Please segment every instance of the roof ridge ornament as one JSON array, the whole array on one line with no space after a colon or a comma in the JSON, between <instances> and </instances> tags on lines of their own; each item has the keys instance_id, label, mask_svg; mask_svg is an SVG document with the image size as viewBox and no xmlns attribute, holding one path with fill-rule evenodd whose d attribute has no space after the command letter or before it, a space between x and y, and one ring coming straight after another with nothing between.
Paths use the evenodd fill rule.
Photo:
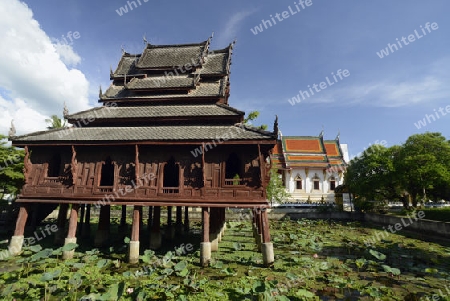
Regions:
<instances>
[{"instance_id":1,"label":"roof ridge ornament","mask_svg":"<svg viewBox=\"0 0 450 301\"><path fill-rule=\"evenodd\" d=\"M11 125L8 135L8 137L14 137L16 134L16 130L14 124L14 119L11 120Z\"/></svg>"},{"instance_id":2,"label":"roof ridge ornament","mask_svg":"<svg viewBox=\"0 0 450 301\"><path fill-rule=\"evenodd\" d=\"M279 132L278 120L278 116L277 114L274 122L274 131L273 131L277 138L278 138Z\"/></svg>"},{"instance_id":3,"label":"roof ridge ornament","mask_svg":"<svg viewBox=\"0 0 450 301\"><path fill-rule=\"evenodd\" d=\"M338 133L335 139L335 140L339 141L340 137L340 131L338 128Z\"/></svg>"},{"instance_id":4,"label":"roof ridge ornament","mask_svg":"<svg viewBox=\"0 0 450 301\"><path fill-rule=\"evenodd\" d=\"M63 112L63 116L64 118L69 115L69 111L67 107L66 103L64 100Z\"/></svg>"},{"instance_id":5,"label":"roof ridge ornament","mask_svg":"<svg viewBox=\"0 0 450 301\"><path fill-rule=\"evenodd\" d=\"M143 41L146 45L147 47L149 43L148 42L146 36L146 34L144 34L143 37Z\"/></svg>"},{"instance_id":6,"label":"roof ridge ornament","mask_svg":"<svg viewBox=\"0 0 450 301\"><path fill-rule=\"evenodd\" d=\"M103 93L102 92L102 88L100 84L99 87L99 97L101 100Z\"/></svg>"},{"instance_id":7,"label":"roof ridge ornament","mask_svg":"<svg viewBox=\"0 0 450 301\"><path fill-rule=\"evenodd\" d=\"M111 64L110 66L110 77L112 78L114 75Z\"/></svg>"},{"instance_id":8,"label":"roof ridge ornament","mask_svg":"<svg viewBox=\"0 0 450 301\"><path fill-rule=\"evenodd\" d=\"M124 44L121 45L121 50L123 56L125 53L126 53L124 48Z\"/></svg>"}]
</instances>

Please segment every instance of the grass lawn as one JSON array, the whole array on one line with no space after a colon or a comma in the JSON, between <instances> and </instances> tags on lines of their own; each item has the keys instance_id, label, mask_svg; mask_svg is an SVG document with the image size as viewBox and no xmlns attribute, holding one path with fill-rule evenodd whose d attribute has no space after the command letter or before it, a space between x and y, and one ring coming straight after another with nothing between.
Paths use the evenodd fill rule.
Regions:
<instances>
[{"instance_id":1,"label":"grass lawn","mask_svg":"<svg viewBox=\"0 0 450 301\"><path fill-rule=\"evenodd\" d=\"M120 235L113 235L113 247L103 250L92 250L88 240L81 240L74 259L63 262L60 258L62 249L49 249L51 237L43 241L40 247L36 245L26 249L22 256L0 261L0 299L7 300L211 300L432 300L433 294L441 294L443 300L450 300L450 244L426 242L398 234L391 234L383 240L374 239L371 245L363 244L383 228L365 227L355 222L312 221L308 220L288 221L270 221L275 253L275 265L270 268L263 268L261 254L257 252L249 223L230 222L217 253L213 252L211 266L203 269L199 267L199 250L200 235L199 222L194 225L188 238L179 238L157 253L141 250L141 264L133 266L123 262L127 248ZM194 245L194 251L179 255L173 249L183 243ZM140 237L147 237L144 231Z\"/></svg>"},{"instance_id":2,"label":"grass lawn","mask_svg":"<svg viewBox=\"0 0 450 301\"><path fill-rule=\"evenodd\" d=\"M443 208L422 208L417 210L424 211L425 215L424 219L440 221L446 222L450 222L450 207L447 207ZM401 211L403 212L395 213L391 213L395 215L405 216L409 213L405 211Z\"/></svg>"}]
</instances>

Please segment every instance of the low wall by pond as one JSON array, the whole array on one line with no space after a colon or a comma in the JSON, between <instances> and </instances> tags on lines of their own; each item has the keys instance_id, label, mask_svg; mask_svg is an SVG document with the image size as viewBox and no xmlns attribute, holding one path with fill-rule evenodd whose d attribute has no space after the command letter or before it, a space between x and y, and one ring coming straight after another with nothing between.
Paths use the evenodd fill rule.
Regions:
<instances>
[{"instance_id":1,"label":"low wall by pond","mask_svg":"<svg viewBox=\"0 0 450 301\"><path fill-rule=\"evenodd\" d=\"M372 223L386 225L387 227L391 226L392 231L399 231L403 230L412 231L419 233L426 233L437 236L441 237L450 238L450 222L445 222L430 220L423 218L419 218L420 216L401 217L397 216L371 213L366 213L364 216L364 221Z\"/></svg>"}]
</instances>

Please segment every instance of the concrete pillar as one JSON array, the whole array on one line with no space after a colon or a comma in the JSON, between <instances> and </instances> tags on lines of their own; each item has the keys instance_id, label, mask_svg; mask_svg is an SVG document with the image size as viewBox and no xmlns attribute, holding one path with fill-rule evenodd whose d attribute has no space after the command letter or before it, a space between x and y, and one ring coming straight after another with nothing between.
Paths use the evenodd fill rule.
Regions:
<instances>
[{"instance_id":1,"label":"concrete pillar","mask_svg":"<svg viewBox=\"0 0 450 301\"><path fill-rule=\"evenodd\" d=\"M150 249L155 250L160 248L162 244L162 238L160 228L161 207L159 206L155 206L153 212L154 210L153 222L150 237Z\"/></svg>"},{"instance_id":2,"label":"concrete pillar","mask_svg":"<svg viewBox=\"0 0 450 301\"><path fill-rule=\"evenodd\" d=\"M139 262L139 234L141 221L141 217L142 207L140 206L134 206L132 227L131 240L129 246L129 263L134 264Z\"/></svg>"},{"instance_id":3,"label":"concrete pillar","mask_svg":"<svg viewBox=\"0 0 450 301\"><path fill-rule=\"evenodd\" d=\"M9 247L9 251L12 257L18 254L22 251L23 244L24 242L24 233L25 227L29 212L28 206L24 205L20 207L19 214L16 222L16 226L14 234L11 239L11 241Z\"/></svg>"},{"instance_id":4,"label":"concrete pillar","mask_svg":"<svg viewBox=\"0 0 450 301\"><path fill-rule=\"evenodd\" d=\"M76 204L73 204L71 210L69 221L69 228L67 237L65 240L64 244L66 245L70 243L76 243L77 240L76 237L78 218L78 212L80 205ZM63 254L62 258L65 259L72 259L74 255L74 250L70 251L64 251Z\"/></svg>"},{"instance_id":5,"label":"concrete pillar","mask_svg":"<svg viewBox=\"0 0 450 301\"><path fill-rule=\"evenodd\" d=\"M269 242L270 243L262 243L261 245L261 249L263 258L263 262L265 266L269 266L273 264L274 262L274 254L273 243Z\"/></svg>"}]
</instances>

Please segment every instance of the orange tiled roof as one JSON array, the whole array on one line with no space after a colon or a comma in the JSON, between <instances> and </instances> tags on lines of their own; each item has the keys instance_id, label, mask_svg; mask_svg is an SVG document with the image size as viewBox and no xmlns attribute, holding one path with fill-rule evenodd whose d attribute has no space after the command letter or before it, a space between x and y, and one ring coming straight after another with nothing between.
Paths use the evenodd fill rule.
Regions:
<instances>
[{"instance_id":1,"label":"orange tiled roof","mask_svg":"<svg viewBox=\"0 0 450 301\"><path fill-rule=\"evenodd\" d=\"M272 156L273 167L279 168L308 167L331 168L332 166L345 165L341 151L340 152L339 140L323 140L322 136L315 137L311 136L284 136L277 144L274 148Z\"/></svg>"}]
</instances>

